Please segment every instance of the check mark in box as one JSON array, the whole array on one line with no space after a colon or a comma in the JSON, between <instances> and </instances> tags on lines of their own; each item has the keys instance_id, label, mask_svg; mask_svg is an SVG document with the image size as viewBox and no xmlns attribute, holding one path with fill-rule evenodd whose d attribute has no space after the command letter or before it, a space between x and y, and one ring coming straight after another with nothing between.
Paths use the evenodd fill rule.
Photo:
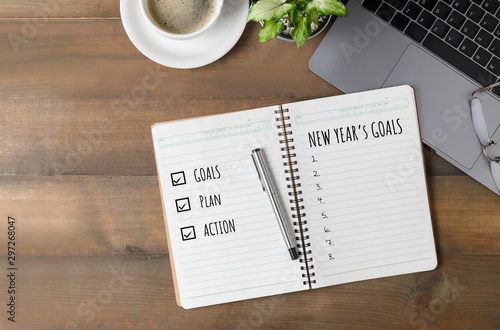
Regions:
<instances>
[{"instance_id":1,"label":"check mark in box","mask_svg":"<svg viewBox=\"0 0 500 330\"><path fill-rule=\"evenodd\" d=\"M177 172L171 173L171 181L173 186L178 186L186 184L186 179L184 171L181 171Z\"/></svg>"},{"instance_id":2,"label":"check mark in box","mask_svg":"<svg viewBox=\"0 0 500 330\"><path fill-rule=\"evenodd\" d=\"M187 226L189 227L185 227L181 228L181 236L183 241L191 240L196 239L196 234L194 226Z\"/></svg>"},{"instance_id":3,"label":"check mark in box","mask_svg":"<svg viewBox=\"0 0 500 330\"><path fill-rule=\"evenodd\" d=\"M177 199L175 200L176 208L178 213L183 212L189 211L191 210L189 198L187 197L179 199Z\"/></svg>"}]
</instances>

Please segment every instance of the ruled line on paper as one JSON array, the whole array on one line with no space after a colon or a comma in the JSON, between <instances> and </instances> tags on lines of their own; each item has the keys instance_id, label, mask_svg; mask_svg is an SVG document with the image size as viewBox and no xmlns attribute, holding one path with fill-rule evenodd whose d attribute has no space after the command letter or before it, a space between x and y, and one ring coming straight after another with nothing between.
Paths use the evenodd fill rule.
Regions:
<instances>
[{"instance_id":1,"label":"ruled line on paper","mask_svg":"<svg viewBox=\"0 0 500 330\"><path fill-rule=\"evenodd\" d=\"M248 287L232 290L225 291L221 291L213 293L203 295L187 297L186 299L195 299L210 296L238 292L250 290L254 290L254 289L280 285L284 284L295 283L295 281L283 281L285 282L281 282L268 284L257 286Z\"/></svg>"},{"instance_id":2,"label":"ruled line on paper","mask_svg":"<svg viewBox=\"0 0 500 330\"><path fill-rule=\"evenodd\" d=\"M204 284L208 283L206 279L198 281L191 281L190 284L194 284L194 285L202 283ZM219 277L217 278L221 280L234 279L234 275L229 275L231 276ZM260 280L266 280L270 279L275 278L274 274L273 276L266 276L260 277ZM225 282L225 284L230 285L239 284L243 282L241 281L237 281L235 282ZM218 287L221 285L216 285L212 286L204 286L205 290L206 289ZM199 288L192 288L194 289L186 290L186 292L190 292L199 291Z\"/></svg>"},{"instance_id":3,"label":"ruled line on paper","mask_svg":"<svg viewBox=\"0 0 500 330\"><path fill-rule=\"evenodd\" d=\"M371 267L360 268L347 271L343 272L334 273L322 276L323 277L329 277L343 274L356 272L365 271L371 269L386 267L391 266L404 264L409 263L418 262L426 260L432 260L430 259L432 258L428 257L426 258L407 260L388 264L384 264L378 265Z\"/></svg>"},{"instance_id":4,"label":"ruled line on paper","mask_svg":"<svg viewBox=\"0 0 500 330\"><path fill-rule=\"evenodd\" d=\"M387 245L401 243L409 242L418 240L422 240L422 236L418 236L418 237L410 239L406 239L398 241L391 241L383 243L377 244L372 244L371 243L370 248ZM342 250L340 249L336 249L335 251L336 253L349 252L359 250L367 249L367 246L360 246L362 247L351 248ZM352 243L356 243L370 241L373 239L364 239L366 240L352 241L350 242ZM423 230L419 231L414 231L407 233L407 234L411 234L423 232L425 232L428 230ZM386 235L388 236L378 237L378 239L387 238L395 236L396 235ZM402 236L406 234L404 234L398 234L397 236L401 237Z\"/></svg>"},{"instance_id":5,"label":"ruled line on paper","mask_svg":"<svg viewBox=\"0 0 500 330\"><path fill-rule=\"evenodd\" d=\"M391 220L391 222L415 220L422 218L421 213L425 210L421 207L417 209L408 210L410 211L397 212L390 214L370 215L369 217L359 218L355 218L343 221L335 221L335 226L336 230L342 230L343 227L350 228L355 228L351 225L354 223L368 223L368 225L380 223L375 219L383 219L397 215L402 216L398 220ZM318 225L310 226L311 229L319 229L324 227L324 225L318 223ZM403 215L408 213L412 213L410 215L419 214L419 216L409 217L404 217Z\"/></svg>"},{"instance_id":6,"label":"ruled line on paper","mask_svg":"<svg viewBox=\"0 0 500 330\"><path fill-rule=\"evenodd\" d=\"M280 262L283 264L277 267L276 264L281 264L274 257L273 264L274 267L269 266L270 254L267 259L261 258L249 258L244 261L239 261L243 265L238 266L233 264L231 268L231 273L236 277L241 274L252 275L248 270L255 267L259 268L259 266L265 266L266 272L270 273L275 270L282 270L284 264L288 265L288 262ZM229 271L224 267L217 267L216 270L203 272L196 272L196 274L188 275L184 275L185 279L197 277L202 277L207 280L216 279L219 281L221 279L218 275L216 278L211 278L211 275L223 273L227 273ZM253 262L253 260L258 260L261 262ZM215 268L214 266L210 268ZM252 261L250 265L250 261ZM283 259L280 260L283 261Z\"/></svg>"}]
</instances>

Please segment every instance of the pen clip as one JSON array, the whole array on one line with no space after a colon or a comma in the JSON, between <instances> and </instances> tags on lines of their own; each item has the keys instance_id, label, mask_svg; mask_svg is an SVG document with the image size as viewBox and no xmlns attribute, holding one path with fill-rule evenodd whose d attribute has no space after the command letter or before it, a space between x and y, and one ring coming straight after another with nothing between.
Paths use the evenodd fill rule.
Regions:
<instances>
[{"instance_id":1,"label":"pen clip","mask_svg":"<svg viewBox=\"0 0 500 330\"><path fill-rule=\"evenodd\" d=\"M262 186L263 191L266 191L265 187L261 174L261 170L259 167L258 160L255 158L259 157L257 156L257 152L261 150L259 149L254 149L253 151L252 149L252 154L251 154L253 162L255 167L260 181Z\"/></svg>"}]
</instances>

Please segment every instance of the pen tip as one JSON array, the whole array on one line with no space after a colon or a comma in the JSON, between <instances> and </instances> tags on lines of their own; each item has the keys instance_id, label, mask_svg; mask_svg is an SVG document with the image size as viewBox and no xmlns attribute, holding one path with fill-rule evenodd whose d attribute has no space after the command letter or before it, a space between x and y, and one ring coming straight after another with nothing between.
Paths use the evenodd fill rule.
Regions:
<instances>
[{"instance_id":1,"label":"pen tip","mask_svg":"<svg viewBox=\"0 0 500 330\"><path fill-rule=\"evenodd\" d=\"M294 260L298 259L298 255L297 251L295 247L291 248L289 250L290 255L292 259L293 260Z\"/></svg>"}]
</instances>

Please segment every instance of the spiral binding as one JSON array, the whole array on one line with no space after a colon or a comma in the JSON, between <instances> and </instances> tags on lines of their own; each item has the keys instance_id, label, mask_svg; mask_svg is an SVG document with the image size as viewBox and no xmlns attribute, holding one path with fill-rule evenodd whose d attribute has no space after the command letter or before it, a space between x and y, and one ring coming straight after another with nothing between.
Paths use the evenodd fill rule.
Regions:
<instances>
[{"instance_id":1,"label":"spiral binding","mask_svg":"<svg viewBox=\"0 0 500 330\"><path fill-rule=\"evenodd\" d=\"M289 109L280 106L280 110L275 110L277 126L280 131L277 135L281 138L278 143L282 144L281 149L284 153L282 156L286 176L288 192L290 207L292 214L294 231L297 242L299 258L301 265L303 285L310 285L316 283L315 276L312 254L312 251L309 249L311 245L309 239L305 209L304 205L300 204L303 202L301 187L299 171L298 167L294 167L298 163L294 159L297 155L292 151L296 149L292 144L294 141L292 137L293 133L290 129L292 124L288 122L291 116L287 115Z\"/></svg>"}]
</instances>

